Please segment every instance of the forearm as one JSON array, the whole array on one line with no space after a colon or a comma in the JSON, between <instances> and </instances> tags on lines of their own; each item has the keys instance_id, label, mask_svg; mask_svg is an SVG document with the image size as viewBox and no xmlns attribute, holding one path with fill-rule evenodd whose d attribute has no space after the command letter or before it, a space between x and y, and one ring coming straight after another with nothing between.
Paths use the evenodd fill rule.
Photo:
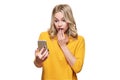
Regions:
<instances>
[{"instance_id":1,"label":"forearm","mask_svg":"<svg viewBox=\"0 0 120 80\"><path fill-rule=\"evenodd\" d=\"M76 60L76 58L75 58L67 47L66 45L62 46L61 45L62 52L63 50L64 55L70 66L73 66Z\"/></svg>"}]
</instances>

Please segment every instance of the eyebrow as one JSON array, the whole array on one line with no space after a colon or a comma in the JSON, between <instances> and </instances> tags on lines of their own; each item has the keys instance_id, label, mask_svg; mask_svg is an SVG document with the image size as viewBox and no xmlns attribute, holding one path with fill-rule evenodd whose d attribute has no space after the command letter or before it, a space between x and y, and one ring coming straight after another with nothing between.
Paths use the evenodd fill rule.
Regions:
<instances>
[{"instance_id":1,"label":"eyebrow","mask_svg":"<svg viewBox=\"0 0 120 80\"><path fill-rule=\"evenodd\" d=\"M63 16L61 19L65 19ZM53 17L56 19L59 19L55 17Z\"/></svg>"}]
</instances>

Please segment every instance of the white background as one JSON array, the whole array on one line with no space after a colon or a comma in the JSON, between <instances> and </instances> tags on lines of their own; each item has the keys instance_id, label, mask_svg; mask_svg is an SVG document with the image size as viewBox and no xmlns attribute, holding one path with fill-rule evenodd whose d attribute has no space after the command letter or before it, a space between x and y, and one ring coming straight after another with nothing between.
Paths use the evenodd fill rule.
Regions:
<instances>
[{"instance_id":1,"label":"white background","mask_svg":"<svg viewBox=\"0 0 120 80\"><path fill-rule=\"evenodd\" d=\"M64 0L59 1L55 0L40 0L1 0L0 3L0 80L40 80L41 74L41 69L35 67L33 63L34 57L34 52L37 46L37 42L39 35L41 31L45 31L49 28L52 10L55 5L61 3L66 3L70 5L73 11L74 16L77 24L78 32L80 35L84 36L86 43L86 51L85 60L83 68L81 72L77 74L78 76L78 80L120 80L119 74L120 74L120 42L120 37L119 33L120 29L119 30L120 24L120 4L119 0L82 0L78 1L70 0Z\"/></svg>"}]
</instances>

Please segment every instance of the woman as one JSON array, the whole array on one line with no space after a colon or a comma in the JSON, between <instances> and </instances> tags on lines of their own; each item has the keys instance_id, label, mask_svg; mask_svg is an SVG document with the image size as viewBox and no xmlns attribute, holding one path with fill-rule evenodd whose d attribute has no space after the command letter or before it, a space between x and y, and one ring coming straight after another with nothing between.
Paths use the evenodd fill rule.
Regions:
<instances>
[{"instance_id":1,"label":"woman","mask_svg":"<svg viewBox=\"0 0 120 80\"><path fill-rule=\"evenodd\" d=\"M44 46L39 52L39 50L38 48L35 52L35 57L34 64L38 67L42 67L42 80L77 80L77 78L76 73L80 72L82 68L84 60L85 48L85 42L83 37L77 34L77 30L75 21L73 16L72 11L69 5L65 4L60 4L55 6L52 13L50 29L46 32L42 32L40 35L39 40L45 40L47 41L47 45L48 49L47 50Z\"/></svg>"}]
</instances>

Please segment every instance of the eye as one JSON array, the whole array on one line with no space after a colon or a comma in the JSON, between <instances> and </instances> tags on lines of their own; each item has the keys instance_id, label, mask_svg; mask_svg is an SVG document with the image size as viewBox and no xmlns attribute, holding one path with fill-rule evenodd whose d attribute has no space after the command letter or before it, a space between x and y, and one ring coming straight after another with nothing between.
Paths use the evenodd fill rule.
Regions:
<instances>
[{"instance_id":1,"label":"eye","mask_svg":"<svg viewBox=\"0 0 120 80\"><path fill-rule=\"evenodd\" d=\"M66 22L66 20L64 19L61 21Z\"/></svg>"},{"instance_id":2,"label":"eye","mask_svg":"<svg viewBox=\"0 0 120 80\"><path fill-rule=\"evenodd\" d=\"M58 20L53 20L56 22L58 22Z\"/></svg>"}]
</instances>

